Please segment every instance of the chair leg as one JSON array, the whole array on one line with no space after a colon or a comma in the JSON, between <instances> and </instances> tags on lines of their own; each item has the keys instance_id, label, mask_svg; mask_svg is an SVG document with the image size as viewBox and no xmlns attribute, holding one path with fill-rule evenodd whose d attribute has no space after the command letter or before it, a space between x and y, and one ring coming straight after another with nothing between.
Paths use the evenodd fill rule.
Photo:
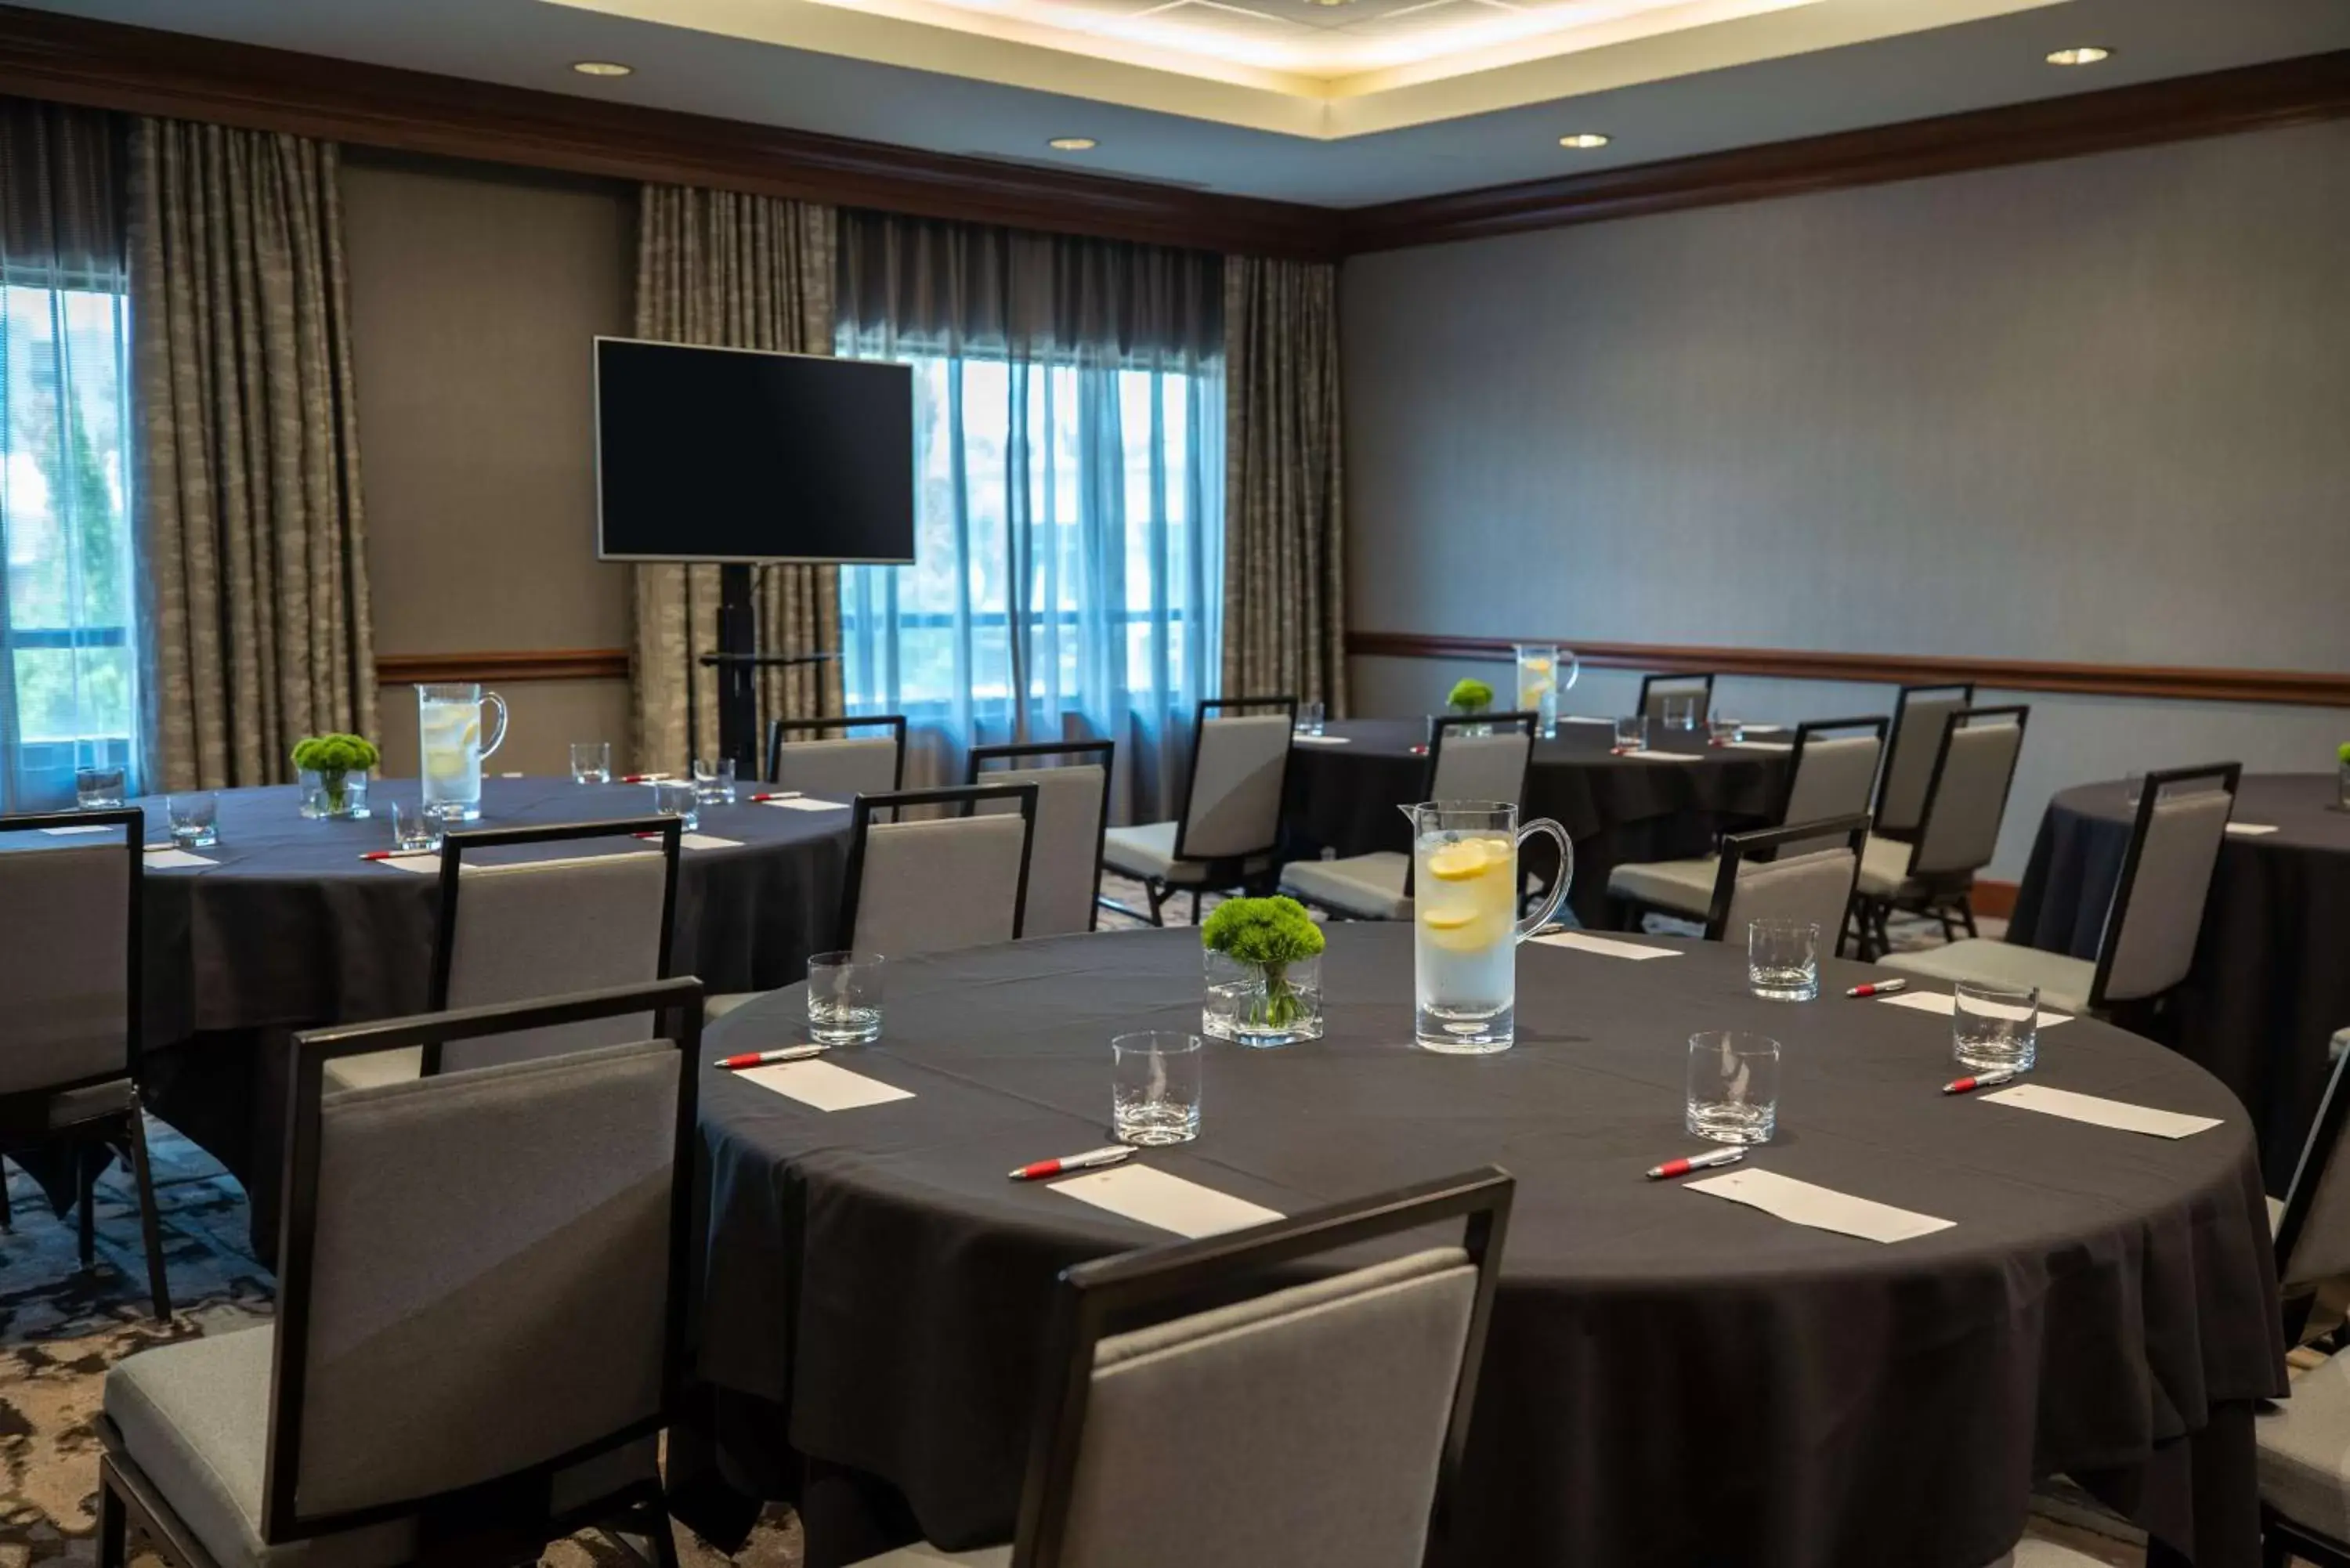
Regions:
<instances>
[{"instance_id":1,"label":"chair leg","mask_svg":"<svg viewBox=\"0 0 2350 1568\"><path fill-rule=\"evenodd\" d=\"M109 1470L101 1468L99 1509L97 1555L98 1568L123 1568L127 1562L128 1522L125 1508Z\"/></svg>"},{"instance_id":2,"label":"chair leg","mask_svg":"<svg viewBox=\"0 0 2350 1568\"><path fill-rule=\"evenodd\" d=\"M1971 908L1971 900L1970 896L1960 898L1957 908L1968 937L1971 939L1979 939L1980 935L1974 912Z\"/></svg>"},{"instance_id":3,"label":"chair leg","mask_svg":"<svg viewBox=\"0 0 2350 1568\"><path fill-rule=\"evenodd\" d=\"M1190 894L1190 923L1196 927L1201 923L1201 892L1195 888Z\"/></svg>"},{"instance_id":4,"label":"chair leg","mask_svg":"<svg viewBox=\"0 0 2350 1568\"><path fill-rule=\"evenodd\" d=\"M1950 908L1947 905L1937 907L1933 911L1939 923L1946 945L1957 940L1957 930Z\"/></svg>"},{"instance_id":5,"label":"chair leg","mask_svg":"<svg viewBox=\"0 0 2350 1568\"><path fill-rule=\"evenodd\" d=\"M1171 896L1171 890L1155 880L1145 884L1146 896L1149 903L1149 913L1150 923L1155 927L1164 927L1162 909L1165 900Z\"/></svg>"},{"instance_id":6,"label":"chair leg","mask_svg":"<svg viewBox=\"0 0 2350 1568\"><path fill-rule=\"evenodd\" d=\"M158 1322L169 1323L172 1315L156 1196L140 1109L135 1106L129 1114L127 1130L140 1210L151 1296Z\"/></svg>"},{"instance_id":7,"label":"chair leg","mask_svg":"<svg viewBox=\"0 0 2350 1568\"><path fill-rule=\"evenodd\" d=\"M94 1217L96 1165L90 1160L86 1147L76 1145L74 1148L78 1201L78 1250L81 1267L87 1271L95 1264L95 1223Z\"/></svg>"},{"instance_id":8,"label":"chair leg","mask_svg":"<svg viewBox=\"0 0 2350 1568\"><path fill-rule=\"evenodd\" d=\"M0 1159L0 1232L13 1231L13 1216L8 1191L7 1168L5 1159Z\"/></svg>"}]
</instances>

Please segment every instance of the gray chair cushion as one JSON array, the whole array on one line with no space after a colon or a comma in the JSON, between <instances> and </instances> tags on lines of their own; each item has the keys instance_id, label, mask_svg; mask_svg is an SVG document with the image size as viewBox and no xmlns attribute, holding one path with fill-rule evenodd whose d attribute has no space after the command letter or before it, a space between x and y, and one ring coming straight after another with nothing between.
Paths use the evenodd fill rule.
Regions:
<instances>
[{"instance_id":1,"label":"gray chair cushion","mask_svg":"<svg viewBox=\"0 0 2350 1568\"><path fill-rule=\"evenodd\" d=\"M7 1020L5 1040L0 1040L0 1094L28 1090L125 1070L128 1058L129 867L120 828L112 828L109 840L95 844L68 839L68 846L0 850L0 1017Z\"/></svg>"},{"instance_id":2,"label":"gray chair cushion","mask_svg":"<svg viewBox=\"0 0 2350 1568\"><path fill-rule=\"evenodd\" d=\"M1607 889L1612 896L1636 901L1658 909L1701 919L1710 912L1712 896L1720 870L1718 857L1623 864L1611 868Z\"/></svg>"},{"instance_id":3,"label":"gray chair cushion","mask_svg":"<svg viewBox=\"0 0 2350 1568\"><path fill-rule=\"evenodd\" d=\"M1409 867L1409 856L1389 850L1336 859L1292 862L1282 869L1281 888L1305 901L1366 919L1407 919L1412 917L1413 905L1403 890Z\"/></svg>"},{"instance_id":4,"label":"gray chair cushion","mask_svg":"<svg viewBox=\"0 0 2350 1568\"><path fill-rule=\"evenodd\" d=\"M2109 913L2113 954L2106 990L2111 1000L2130 1000L2160 994L2185 980L2192 962L2217 857L2234 797L2222 789L2208 787L2168 792L2155 804L2127 907Z\"/></svg>"},{"instance_id":5,"label":"gray chair cushion","mask_svg":"<svg viewBox=\"0 0 2350 1568\"><path fill-rule=\"evenodd\" d=\"M2102 1568L2102 1561L2056 1542L2036 1540L2027 1540L2019 1542L2015 1549L1992 1563L1987 1568Z\"/></svg>"},{"instance_id":6,"label":"gray chair cushion","mask_svg":"<svg viewBox=\"0 0 2350 1568\"><path fill-rule=\"evenodd\" d=\"M2337 1541L2350 1538L2350 1355L2334 1355L2293 1382L2290 1400L2256 1417L2257 1475L2262 1501L2294 1524Z\"/></svg>"},{"instance_id":7,"label":"gray chair cushion","mask_svg":"<svg viewBox=\"0 0 2350 1568\"><path fill-rule=\"evenodd\" d=\"M849 804L858 794L886 794L898 788L899 761L897 738L892 734L785 742L779 750L775 784L816 797Z\"/></svg>"},{"instance_id":8,"label":"gray chair cushion","mask_svg":"<svg viewBox=\"0 0 2350 1568\"><path fill-rule=\"evenodd\" d=\"M417 1079L421 1072L423 1052L420 1046L361 1055L336 1058L324 1065L325 1086L330 1091L367 1088Z\"/></svg>"},{"instance_id":9,"label":"gray chair cushion","mask_svg":"<svg viewBox=\"0 0 2350 1568\"><path fill-rule=\"evenodd\" d=\"M727 993L706 997L704 1003L704 1019L705 1024L725 1016L734 1011L772 992L761 992L743 993Z\"/></svg>"},{"instance_id":10,"label":"gray chair cushion","mask_svg":"<svg viewBox=\"0 0 2350 1568\"><path fill-rule=\"evenodd\" d=\"M1884 965L1911 973L1951 981L1968 981L2015 988L2038 987L2043 1007L2072 1012L2085 1012L2095 969L2088 961L2022 945L1984 939L1970 939L1919 951L1891 953L1882 960Z\"/></svg>"},{"instance_id":11,"label":"gray chair cushion","mask_svg":"<svg viewBox=\"0 0 2350 1568\"><path fill-rule=\"evenodd\" d=\"M1129 877L1159 879L1177 887L1206 887L1209 879L1206 861L1175 859L1174 849L1178 825L1172 821L1109 828L1105 838L1103 859L1109 867ZM1270 857L1253 857L1245 863L1244 870L1251 875L1270 867Z\"/></svg>"},{"instance_id":12,"label":"gray chair cushion","mask_svg":"<svg viewBox=\"0 0 2350 1568\"><path fill-rule=\"evenodd\" d=\"M1513 725L1493 734L1479 736L1448 732L1438 753L1430 798L1439 801L1487 801L1518 804L1533 742L1524 728Z\"/></svg>"},{"instance_id":13,"label":"gray chair cushion","mask_svg":"<svg viewBox=\"0 0 2350 1568\"><path fill-rule=\"evenodd\" d=\"M260 1532L275 1329L263 1326L158 1346L130 1356L108 1371L102 1402L130 1459L196 1537L227 1568L243 1564L296 1565L300 1568L383 1568L414 1559L413 1526L399 1521L276 1546L265 1545ZM557 1508L584 1504L655 1474L656 1444L650 1439L563 1472L556 1485Z\"/></svg>"},{"instance_id":14,"label":"gray chair cushion","mask_svg":"<svg viewBox=\"0 0 2350 1568\"><path fill-rule=\"evenodd\" d=\"M1964 725L1950 733L1942 774L1933 797L1928 801L1918 843L1917 867L1921 874L1969 874L1989 864L1995 851L2002 818L2022 739L2022 726L2013 722L1987 721Z\"/></svg>"},{"instance_id":15,"label":"gray chair cushion","mask_svg":"<svg viewBox=\"0 0 2350 1568\"><path fill-rule=\"evenodd\" d=\"M1921 885L1908 876L1911 857L1911 845L1871 834L1866 840L1857 887L1864 895L1887 899L1911 896L1923 890Z\"/></svg>"},{"instance_id":16,"label":"gray chair cushion","mask_svg":"<svg viewBox=\"0 0 2350 1568\"><path fill-rule=\"evenodd\" d=\"M1893 755L1878 795L1877 826L1889 831L1908 832L1918 827L1936 758L1950 715L1966 707L1969 700L1959 691L1909 697L1902 707L1898 728L1891 739Z\"/></svg>"},{"instance_id":17,"label":"gray chair cushion","mask_svg":"<svg viewBox=\"0 0 2350 1568\"><path fill-rule=\"evenodd\" d=\"M1029 825L1017 815L987 815L940 820L868 825L852 946L898 959L1011 940L1021 932L1015 929L1024 858L1029 847Z\"/></svg>"},{"instance_id":18,"label":"gray chair cushion","mask_svg":"<svg viewBox=\"0 0 2350 1568\"><path fill-rule=\"evenodd\" d=\"M1096 763L1024 769L988 769L976 781L982 784L1035 784L1038 789L1023 934L1031 937L1073 934L1093 929L1103 824L1104 769ZM1017 804L1007 801L979 805L981 815L1017 815Z\"/></svg>"},{"instance_id":19,"label":"gray chair cushion","mask_svg":"<svg viewBox=\"0 0 2350 1568\"><path fill-rule=\"evenodd\" d=\"M1723 940L1745 941L1749 923L1761 919L1807 922L1818 927L1823 949L1831 952L1844 924L1854 887L1855 857L1847 846L1789 857L1784 851L1771 862L1742 862L1724 923Z\"/></svg>"},{"instance_id":20,"label":"gray chair cushion","mask_svg":"<svg viewBox=\"0 0 2350 1568\"><path fill-rule=\"evenodd\" d=\"M989 1547L963 1552L949 1552L922 1542L860 1561L850 1568L937 1568L946 1564L955 1568L1007 1568L1013 1552L1010 1546Z\"/></svg>"},{"instance_id":21,"label":"gray chair cushion","mask_svg":"<svg viewBox=\"0 0 2350 1568\"><path fill-rule=\"evenodd\" d=\"M1845 736L1812 735L1806 739L1781 822L1787 826L1866 813L1874 785L1881 747L1874 733ZM1782 857L1828 845L1819 842L1784 846L1779 850Z\"/></svg>"},{"instance_id":22,"label":"gray chair cushion","mask_svg":"<svg viewBox=\"0 0 2350 1568\"><path fill-rule=\"evenodd\" d=\"M1284 712L1208 718L1195 740L1197 753L1187 808L1188 818L1187 850L1200 857L1218 857L1263 851L1277 839L1284 778L1292 743L1291 719Z\"/></svg>"}]
</instances>

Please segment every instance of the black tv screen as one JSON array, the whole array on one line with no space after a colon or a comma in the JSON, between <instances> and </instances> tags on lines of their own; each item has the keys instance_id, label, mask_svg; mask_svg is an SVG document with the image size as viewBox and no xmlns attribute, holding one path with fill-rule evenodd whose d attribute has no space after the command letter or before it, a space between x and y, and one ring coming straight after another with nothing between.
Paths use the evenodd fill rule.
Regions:
<instances>
[{"instance_id":1,"label":"black tv screen","mask_svg":"<svg viewBox=\"0 0 2350 1568\"><path fill-rule=\"evenodd\" d=\"M915 494L912 372L904 365L598 337L595 346L600 557L634 560L910 563L914 558Z\"/></svg>"}]
</instances>

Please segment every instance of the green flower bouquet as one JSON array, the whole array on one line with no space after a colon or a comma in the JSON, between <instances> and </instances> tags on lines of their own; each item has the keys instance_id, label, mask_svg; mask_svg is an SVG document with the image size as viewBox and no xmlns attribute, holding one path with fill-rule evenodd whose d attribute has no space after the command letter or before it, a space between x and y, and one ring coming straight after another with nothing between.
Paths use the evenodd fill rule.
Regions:
<instances>
[{"instance_id":1,"label":"green flower bouquet","mask_svg":"<svg viewBox=\"0 0 2350 1568\"><path fill-rule=\"evenodd\" d=\"M2350 813L2350 742L2345 742L2337 749L2338 776L2338 809Z\"/></svg>"},{"instance_id":2,"label":"green flower bouquet","mask_svg":"<svg viewBox=\"0 0 2350 1568\"><path fill-rule=\"evenodd\" d=\"M1448 704L1461 715L1473 715L1490 711L1494 696L1492 687L1483 681L1470 678L1457 681L1448 696Z\"/></svg>"},{"instance_id":3,"label":"green flower bouquet","mask_svg":"<svg viewBox=\"0 0 2350 1568\"><path fill-rule=\"evenodd\" d=\"M1201 1028L1207 1035L1255 1047L1270 1047L1323 1037L1323 1022L1317 964L1325 948L1325 934L1298 902L1284 897L1227 900L1211 912L1201 929L1207 967L1207 991Z\"/></svg>"},{"instance_id":4,"label":"green flower bouquet","mask_svg":"<svg viewBox=\"0 0 2350 1568\"><path fill-rule=\"evenodd\" d=\"M381 763L378 748L363 737L347 733L328 733L304 738L294 747L290 759L301 776L304 815L317 817L353 817L368 815L366 799L369 773Z\"/></svg>"}]
</instances>

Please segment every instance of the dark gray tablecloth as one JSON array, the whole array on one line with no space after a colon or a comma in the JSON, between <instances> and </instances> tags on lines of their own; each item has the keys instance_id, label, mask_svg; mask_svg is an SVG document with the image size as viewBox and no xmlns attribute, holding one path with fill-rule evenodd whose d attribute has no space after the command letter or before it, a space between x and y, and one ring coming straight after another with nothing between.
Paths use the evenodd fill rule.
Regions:
<instances>
[{"instance_id":1,"label":"dark gray tablecloth","mask_svg":"<svg viewBox=\"0 0 2350 1568\"><path fill-rule=\"evenodd\" d=\"M1538 741L1528 772L1522 815L1557 819L1575 844L1577 867L1568 900L1584 925L1606 925L1607 873L1618 863L1708 855L1720 833L1762 825L1775 808L1788 761L1785 753L1706 747L1702 736L1665 738L1659 745L1699 755L1695 763L1654 762L1613 756L1611 726L1563 722L1555 739ZM1396 807L1422 799L1427 759L1410 750L1427 740L1426 719L1349 721L1329 724L1328 733L1347 738L1347 745L1298 744L1291 751L1286 820L1295 855L1309 855L1329 846L1342 856L1409 848L1409 824ZM1552 858L1545 845L1527 851L1534 868L1547 877ZM1760 738L1792 741L1792 732Z\"/></svg>"},{"instance_id":2,"label":"dark gray tablecloth","mask_svg":"<svg viewBox=\"0 0 2350 1568\"><path fill-rule=\"evenodd\" d=\"M1520 1179L1461 1505L1463 1563L1782 1568L1981 1568L2018 1536L2033 1475L2067 1469L2211 1568L2255 1561L2250 1404L2285 1386L2267 1229L2249 1128L2224 1087L2171 1052L2085 1018L2049 1032L2039 1082L2230 1120L2174 1143L1939 1095L1950 1072L1947 1019L1874 1002L1763 1003L1745 994L1742 955L1715 945L1643 963L1531 945L1520 955L1520 1046L1490 1059L1443 1058L1409 1048L1409 927L1334 927L1324 968L1332 1037L1276 1052L1210 1044L1201 1140L1145 1161L1287 1213L1492 1160ZM889 981L885 1043L838 1060L917 1097L827 1116L712 1070L702 1086L711 1206L700 1353L723 1464L739 1487L800 1501L816 1568L916 1526L953 1549L1009 1538L1055 1271L1077 1261L1169 1239L1003 1172L1106 1140L1109 1036L1130 1028L1197 1026L1200 955L1189 931L1067 938L900 964ZM1639 1174L1692 1145L1679 1127L1688 1033L1721 1025L1766 1030L1786 1045L1780 1137L1749 1165L1956 1220L1954 1230L1888 1247L1803 1228ZM796 989L726 1019L712 1047L755 1049L799 1037ZM1870 971L1832 965L1838 986Z\"/></svg>"},{"instance_id":3,"label":"dark gray tablecloth","mask_svg":"<svg viewBox=\"0 0 2350 1568\"><path fill-rule=\"evenodd\" d=\"M2327 1078L2329 1037L2350 1020L2350 815L2334 808L2338 786L2334 775L2251 775L2241 782L2234 820L2277 826L2276 834L2223 841L2190 975L2173 998L2173 1043L2230 1086L2253 1116L2269 1189L2285 1191ZM2124 784L2083 785L2054 795L2043 817L2011 919L2009 940L2083 958L2094 958L2128 840L2129 814Z\"/></svg>"},{"instance_id":4,"label":"dark gray tablecloth","mask_svg":"<svg viewBox=\"0 0 2350 1568\"><path fill-rule=\"evenodd\" d=\"M144 885L146 1090L149 1106L223 1161L253 1196L255 1245L274 1250L287 1031L419 1012L425 1007L438 899L438 878L359 858L390 844L386 819L304 820L293 788L224 791L219 797L220 846L199 852L211 867L149 870ZM845 867L849 814L801 812L747 803L703 811L701 832L739 841L739 847L681 851L672 961L676 972L700 975L714 992L770 988L804 977L806 954L830 946ZM540 826L650 815L650 791L643 785L588 785L543 777L484 780L483 827ZM377 780L370 799L416 801L416 782ZM144 800L151 842L166 836L163 802ZM539 847L504 852L507 858L542 857L557 850Z\"/></svg>"}]
</instances>

